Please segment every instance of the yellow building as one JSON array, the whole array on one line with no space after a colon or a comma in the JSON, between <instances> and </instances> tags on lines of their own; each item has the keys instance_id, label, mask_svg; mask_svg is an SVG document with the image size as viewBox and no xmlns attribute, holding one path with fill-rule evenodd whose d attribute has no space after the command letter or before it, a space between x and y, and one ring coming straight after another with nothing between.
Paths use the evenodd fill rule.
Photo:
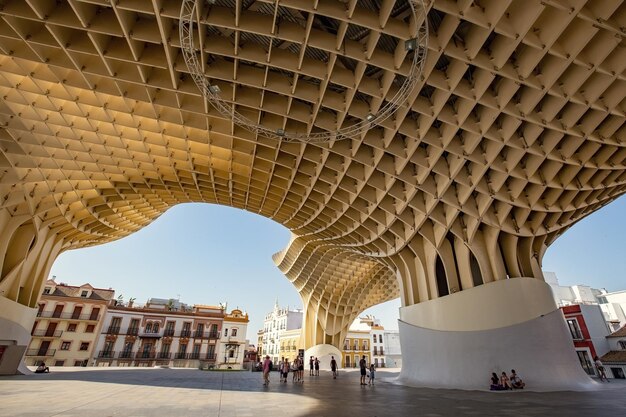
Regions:
<instances>
[{"instance_id":1,"label":"yellow building","mask_svg":"<svg viewBox=\"0 0 626 417\"><path fill-rule=\"evenodd\" d=\"M91 358L108 304L115 294L113 289L97 289L86 283L80 286L71 286L62 283L58 284L53 280L48 280L45 285L32 331L32 338L25 355L25 365L33 366L43 363L49 366L87 366Z\"/></svg>"},{"instance_id":2,"label":"yellow building","mask_svg":"<svg viewBox=\"0 0 626 417\"><path fill-rule=\"evenodd\" d=\"M344 342L342 353L342 362L341 366L345 368L357 367L360 359L365 356L368 366L371 362L370 337L370 332L365 330L350 330Z\"/></svg>"},{"instance_id":3,"label":"yellow building","mask_svg":"<svg viewBox=\"0 0 626 417\"><path fill-rule=\"evenodd\" d=\"M294 330L282 331L280 334L280 345L279 356L282 360L283 357L291 362L297 357L300 349L304 349L301 343L302 339L301 337L302 329L292 329Z\"/></svg>"}]
</instances>

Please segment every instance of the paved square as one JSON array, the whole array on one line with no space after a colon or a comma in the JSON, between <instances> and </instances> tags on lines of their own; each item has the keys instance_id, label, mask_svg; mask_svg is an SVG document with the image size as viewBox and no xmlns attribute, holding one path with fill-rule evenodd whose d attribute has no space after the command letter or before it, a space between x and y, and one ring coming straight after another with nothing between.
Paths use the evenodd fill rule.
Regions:
<instances>
[{"instance_id":1,"label":"paved square","mask_svg":"<svg viewBox=\"0 0 626 417\"><path fill-rule=\"evenodd\" d=\"M549 393L523 392L501 393L415 388L395 385L380 381L373 387L360 385L358 372L342 370L337 381L326 371L318 377L305 376L304 384L279 384L278 373L272 373L270 388L262 387L262 374L247 372L211 372L188 369L94 368L53 369L51 374L8 377L0 377L0 416L21 417L31 416L80 417L144 416L157 417L165 416L276 417L299 416L494 416L626 416L626 381L612 381L597 391L578 393L569 392ZM393 377L395 373L382 369L376 376L380 379Z\"/></svg>"}]
</instances>

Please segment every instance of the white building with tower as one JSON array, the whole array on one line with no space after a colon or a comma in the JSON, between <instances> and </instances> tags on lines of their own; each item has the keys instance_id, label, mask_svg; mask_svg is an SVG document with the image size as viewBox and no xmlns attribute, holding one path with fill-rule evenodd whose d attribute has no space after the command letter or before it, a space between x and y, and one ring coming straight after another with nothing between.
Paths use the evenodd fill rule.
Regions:
<instances>
[{"instance_id":1,"label":"white building with tower","mask_svg":"<svg viewBox=\"0 0 626 417\"><path fill-rule=\"evenodd\" d=\"M258 348L259 356L269 355L271 359L274 363L278 363L281 353L281 337L286 332L299 329L302 329L303 315L302 309L281 308L276 300L273 310L265 316L264 326L259 338Z\"/></svg>"}]
</instances>

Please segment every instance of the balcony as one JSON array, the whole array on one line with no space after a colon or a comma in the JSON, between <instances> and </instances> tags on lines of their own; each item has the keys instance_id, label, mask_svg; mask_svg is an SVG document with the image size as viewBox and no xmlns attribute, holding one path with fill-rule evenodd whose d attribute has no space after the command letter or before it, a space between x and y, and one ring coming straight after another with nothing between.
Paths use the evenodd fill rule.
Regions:
<instances>
[{"instance_id":1,"label":"balcony","mask_svg":"<svg viewBox=\"0 0 626 417\"><path fill-rule=\"evenodd\" d=\"M128 351L122 351L121 353L120 351L118 358L123 359L132 359L136 354L136 352Z\"/></svg>"},{"instance_id":2,"label":"balcony","mask_svg":"<svg viewBox=\"0 0 626 417\"><path fill-rule=\"evenodd\" d=\"M203 332L196 331L193 335L194 338L207 339L219 339L219 332ZM185 337L187 336L182 336L182 331L181 333L181 337Z\"/></svg>"},{"instance_id":3,"label":"balcony","mask_svg":"<svg viewBox=\"0 0 626 417\"><path fill-rule=\"evenodd\" d=\"M33 337L51 338L55 337L59 337L62 335L63 331L59 330L53 330L55 331L47 330L34 330L32 334Z\"/></svg>"},{"instance_id":4,"label":"balcony","mask_svg":"<svg viewBox=\"0 0 626 417\"><path fill-rule=\"evenodd\" d=\"M132 328L128 328L125 332L126 335L137 336L139 332L139 328L137 327L130 327Z\"/></svg>"},{"instance_id":5,"label":"balcony","mask_svg":"<svg viewBox=\"0 0 626 417\"><path fill-rule=\"evenodd\" d=\"M115 351L111 351L106 350L102 351L99 351L97 358L104 359L113 359L115 356Z\"/></svg>"},{"instance_id":6,"label":"balcony","mask_svg":"<svg viewBox=\"0 0 626 417\"><path fill-rule=\"evenodd\" d=\"M160 338L164 335L160 332L148 332L142 331L139 333L139 337L142 338Z\"/></svg>"},{"instance_id":7,"label":"balcony","mask_svg":"<svg viewBox=\"0 0 626 417\"><path fill-rule=\"evenodd\" d=\"M216 358L216 354L212 353L208 353L205 357L204 360L214 361Z\"/></svg>"},{"instance_id":8,"label":"balcony","mask_svg":"<svg viewBox=\"0 0 626 417\"><path fill-rule=\"evenodd\" d=\"M56 349L28 349L25 354L26 356L45 357L50 356L54 356Z\"/></svg>"},{"instance_id":9,"label":"balcony","mask_svg":"<svg viewBox=\"0 0 626 417\"><path fill-rule=\"evenodd\" d=\"M190 354L182 352L178 352L174 354L174 359L188 359Z\"/></svg>"},{"instance_id":10,"label":"balcony","mask_svg":"<svg viewBox=\"0 0 626 417\"><path fill-rule=\"evenodd\" d=\"M189 354L189 359L199 359L200 357L200 352L193 352Z\"/></svg>"},{"instance_id":11,"label":"balcony","mask_svg":"<svg viewBox=\"0 0 626 417\"><path fill-rule=\"evenodd\" d=\"M191 335L191 330L181 330L180 335L180 337L187 338L189 338Z\"/></svg>"},{"instance_id":12,"label":"balcony","mask_svg":"<svg viewBox=\"0 0 626 417\"><path fill-rule=\"evenodd\" d=\"M62 319L73 320L94 321L98 321L101 315L86 314L64 313L57 313L53 311L41 311L37 313L37 317L45 318Z\"/></svg>"},{"instance_id":13,"label":"balcony","mask_svg":"<svg viewBox=\"0 0 626 417\"><path fill-rule=\"evenodd\" d=\"M165 328L163 336L166 337L173 337L175 333L175 330L172 328Z\"/></svg>"},{"instance_id":14,"label":"balcony","mask_svg":"<svg viewBox=\"0 0 626 417\"><path fill-rule=\"evenodd\" d=\"M135 359L142 360L152 360L156 358L156 352L152 351L150 352L137 352L135 356Z\"/></svg>"},{"instance_id":15,"label":"balcony","mask_svg":"<svg viewBox=\"0 0 626 417\"><path fill-rule=\"evenodd\" d=\"M157 355L157 359L171 359L172 353L170 352L159 352Z\"/></svg>"},{"instance_id":16,"label":"balcony","mask_svg":"<svg viewBox=\"0 0 626 417\"><path fill-rule=\"evenodd\" d=\"M106 334L114 334L116 335L120 333L120 327L118 326L109 326L109 327L106 332Z\"/></svg>"}]
</instances>

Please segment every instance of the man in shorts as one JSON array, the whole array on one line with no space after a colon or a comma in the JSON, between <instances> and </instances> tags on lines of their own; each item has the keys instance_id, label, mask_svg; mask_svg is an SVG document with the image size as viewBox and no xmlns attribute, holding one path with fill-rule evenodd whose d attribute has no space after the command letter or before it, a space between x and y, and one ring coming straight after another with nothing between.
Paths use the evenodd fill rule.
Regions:
<instances>
[{"instance_id":1,"label":"man in shorts","mask_svg":"<svg viewBox=\"0 0 626 417\"><path fill-rule=\"evenodd\" d=\"M333 379L336 379L337 373L337 363L333 356L331 356L331 362L330 362L332 374L333 374Z\"/></svg>"},{"instance_id":2,"label":"man in shorts","mask_svg":"<svg viewBox=\"0 0 626 417\"><path fill-rule=\"evenodd\" d=\"M367 373L367 364L365 355L363 355L361 360L359 361L360 371L360 384L362 385L366 385L365 380Z\"/></svg>"}]
</instances>

